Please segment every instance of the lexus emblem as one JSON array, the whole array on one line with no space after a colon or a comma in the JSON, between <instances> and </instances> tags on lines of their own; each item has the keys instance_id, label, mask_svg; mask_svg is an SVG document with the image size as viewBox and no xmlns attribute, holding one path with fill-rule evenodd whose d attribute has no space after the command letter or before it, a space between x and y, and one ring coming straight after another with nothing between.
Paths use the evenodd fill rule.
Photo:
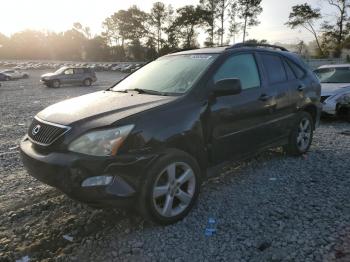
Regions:
<instances>
[{"instance_id":1,"label":"lexus emblem","mask_svg":"<svg viewBox=\"0 0 350 262\"><path fill-rule=\"evenodd\" d=\"M32 135L34 136L38 134L41 128L41 126L40 125L36 125L32 130Z\"/></svg>"}]
</instances>

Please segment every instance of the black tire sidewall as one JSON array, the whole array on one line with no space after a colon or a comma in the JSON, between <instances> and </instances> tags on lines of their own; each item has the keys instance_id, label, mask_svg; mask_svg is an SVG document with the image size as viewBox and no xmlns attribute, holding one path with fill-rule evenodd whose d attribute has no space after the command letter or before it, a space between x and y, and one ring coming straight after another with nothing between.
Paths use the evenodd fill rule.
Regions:
<instances>
[{"instance_id":1,"label":"black tire sidewall","mask_svg":"<svg viewBox=\"0 0 350 262\"><path fill-rule=\"evenodd\" d=\"M60 81L58 80L54 80L51 82L51 86L54 88L59 88L60 86ZM58 83L57 87L56 85L55 87L55 83Z\"/></svg>"},{"instance_id":2,"label":"black tire sidewall","mask_svg":"<svg viewBox=\"0 0 350 262\"><path fill-rule=\"evenodd\" d=\"M91 86L92 82L91 79L86 79L83 81L83 85L89 87L87 86Z\"/></svg>"},{"instance_id":3,"label":"black tire sidewall","mask_svg":"<svg viewBox=\"0 0 350 262\"><path fill-rule=\"evenodd\" d=\"M196 160L188 154L182 151L178 150L170 150L165 154L158 159L156 161L149 169L146 173L145 179L143 180L141 192L139 199L139 210L144 217L148 220L155 223L163 225L173 224L184 218L191 210L195 203L198 197L200 189L201 181L200 169L198 165ZM173 162L183 162L189 165L192 169L195 175L196 179L196 187L195 192L190 204L183 212L176 216L169 218L164 217L159 214L154 206L153 201L153 187L156 180L160 172L167 166Z\"/></svg>"},{"instance_id":4,"label":"black tire sidewall","mask_svg":"<svg viewBox=\"0 0 350 262\"><path fill-rule=\"evenodd\" d=\"M313 140L314 122L312 116L307 112L299 112L297 117L293 128L289 139L289 144L285 147L287 147L287 153L296 156L304 154L309 150ZM311 124L311 134L309 144L307 148L305 150L301 151L298 146L297 143L298 130L300 123L304 118L308 118Z\"/></svg>"}]
</instances>

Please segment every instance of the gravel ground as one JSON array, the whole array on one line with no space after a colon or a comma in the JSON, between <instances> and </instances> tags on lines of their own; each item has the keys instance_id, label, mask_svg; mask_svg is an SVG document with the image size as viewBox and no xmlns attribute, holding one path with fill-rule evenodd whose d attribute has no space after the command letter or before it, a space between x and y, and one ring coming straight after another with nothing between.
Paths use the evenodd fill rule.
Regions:
<instances>
[{"instance_id":1,"label":"gravel ground","mask_svg":"<svg viewBox=\"0 0 350 262\"><path fill-rule=\"evenodd\" d=\"M350 130L349 123L332 120L324 121L315 134L313 145L309 153L301 158L286 157L280 149L268 151L246 162L228 165L223 171L204 185L197 205L187 218L173 226L161 227L145 223L138 215L116 210L95 210L71 200L55 189L44 185L27 175L21 163L18 151L18 144L35 114L48 105L68 98L103 89L123 76L116 73L98 73L99 80L93 87L63 87L59 89L47 89L37 82L42 71L33 71L29 80L3 82L0 90L0 261L9 261L29 257L31 261L223 261L350 261L350 166L349 162L350 148L350 136L342 135L342 131ZM209 217L216 219L216 234L208 237L204 233Z\"/></svg>"}]
</instances>

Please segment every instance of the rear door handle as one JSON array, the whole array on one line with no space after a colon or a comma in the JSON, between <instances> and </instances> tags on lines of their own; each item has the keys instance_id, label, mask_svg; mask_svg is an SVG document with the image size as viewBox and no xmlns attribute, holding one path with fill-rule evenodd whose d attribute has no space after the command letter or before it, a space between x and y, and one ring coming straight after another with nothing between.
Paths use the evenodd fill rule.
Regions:
<instances>
[{"instance_id":1,"label":"rear door handle","mask_svg":"<svg viewBox=\"0 0 350 262\"><path fill-rule=\"evenodd\" d=\"M297 90L301 92L304 91L305 87L304 85L299 85L297 89Z\"/></svg>"},{"instance_id":2,"label":"rear door handle","mask_svg":"<svg viewBox=\"0 0 350 262\"><path fill-rule=\"evenodd\" d=\"M266 94L262 94L259 98L260 101L267 101L272 98L270 97L272 96L270 96Z\"/></svg>"}]
</instances>

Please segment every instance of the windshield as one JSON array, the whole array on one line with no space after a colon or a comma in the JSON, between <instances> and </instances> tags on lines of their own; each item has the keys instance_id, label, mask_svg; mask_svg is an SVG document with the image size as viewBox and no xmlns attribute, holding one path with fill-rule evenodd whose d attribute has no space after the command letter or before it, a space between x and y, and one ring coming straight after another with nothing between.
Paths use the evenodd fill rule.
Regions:
<instances>
[{"instance_id":1,"label":"windshield","mask_svg":"<svg viewBox=\"0 0 350 262\"><path fill-rule=\"evenodd\" d=\"M55 74L61 74L68 68L66 67L62 67L56 71L55 70Z\"/></svg>"},{"instance_id":2,"label":"windshield","mask_svg":"<svg viewBox=\"0 0 350 262\"><path fill-rule=\"evenodd\" d=\"M115 91L122 91L135 89L139 89L161 93L182 94L188 91L199 78L202 74L215 59L219 54L201 54L199 55L179 55L162 57L151 63L143 67L119 83L110 90Z\"/></svg>"},{"instance_id":3,"label":"windshield","mask_svg":"<svg viewBox=\"0 0 350 262\"><path fill-rule=\"evenodd\" d=\"M321 83L350 83L350 67L336 67L332 68L324 68L318 69L314 71L320 80Z\"/></svg>"}]
</instances>

